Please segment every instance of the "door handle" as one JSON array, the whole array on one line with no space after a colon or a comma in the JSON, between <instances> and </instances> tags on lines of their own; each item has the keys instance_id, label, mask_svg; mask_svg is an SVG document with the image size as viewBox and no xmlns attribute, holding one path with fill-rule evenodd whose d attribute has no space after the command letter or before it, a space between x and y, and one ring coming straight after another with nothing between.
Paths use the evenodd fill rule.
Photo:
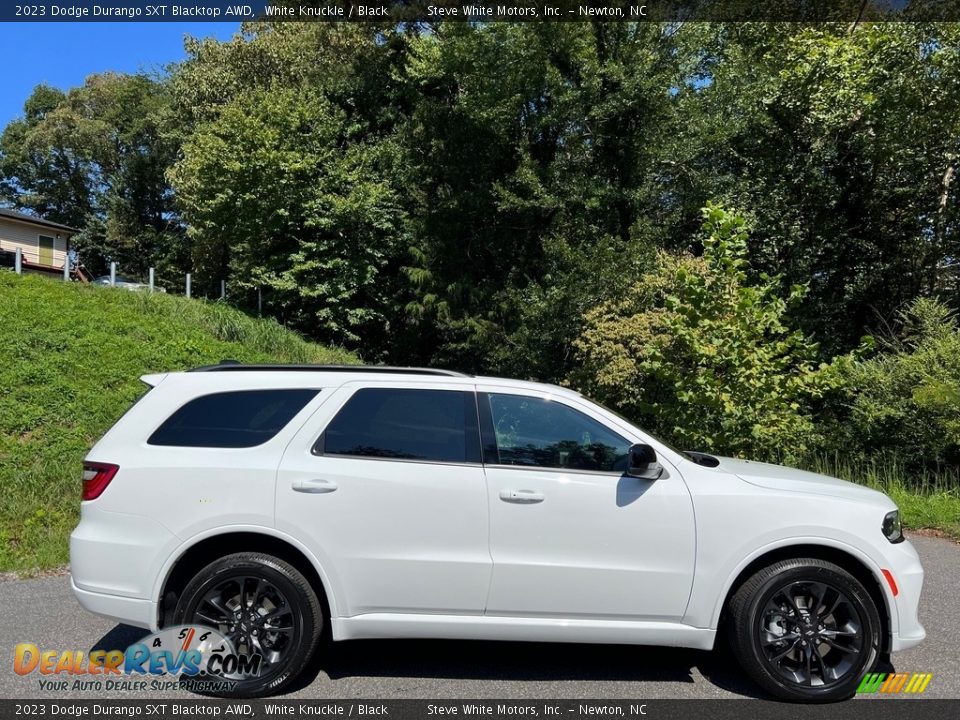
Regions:
<instances>
[{"instance_id":1,"label":"door handle","mask_svg":"<svg viewBox=\"0 0 960 720\"><path fill-rule=\"evenodd\" d=\"M294 491L306 493L319 494L334 492L338 487L337 483L331 480L323 479L300 479L293 480L292 486Z\"/></svg>"},{"instance_id":2,"label":"door handle","mask_svg":"<svg viewBox=\"0 0 960 720\"><path fill-rule=\"evenodd\" d=\"M531 504L543 502L545 498L544 493L530 490L506 489L500 491L499 495L500 499L506 502L521 504Z\"/></svg>"}]
</instances>

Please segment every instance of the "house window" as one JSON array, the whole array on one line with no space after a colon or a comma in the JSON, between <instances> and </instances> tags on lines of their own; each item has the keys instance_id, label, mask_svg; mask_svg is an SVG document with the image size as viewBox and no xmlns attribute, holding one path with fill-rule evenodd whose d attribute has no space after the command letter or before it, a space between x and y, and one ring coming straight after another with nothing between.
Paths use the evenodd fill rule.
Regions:
<instances>
[{"instance_id":1,"label":"house window","mask_svg":"<svg viewBox=\"0 0 960 720\"><path fill-rule=\"evenodd\" d=\"M53 266L54 237L40 235L38 246L39 247L38 260L39 264L47 266Z\"/></svg>"}]
</instances>

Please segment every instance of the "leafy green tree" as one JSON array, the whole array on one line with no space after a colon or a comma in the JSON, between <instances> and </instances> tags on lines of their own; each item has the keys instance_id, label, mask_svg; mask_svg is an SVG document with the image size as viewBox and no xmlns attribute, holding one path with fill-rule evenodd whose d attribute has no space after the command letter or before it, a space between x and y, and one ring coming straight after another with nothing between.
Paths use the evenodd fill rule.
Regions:
<instances>
[{"instance_id":1,"label":"leafy green tree","mask_svg":"<svg viewBox=\"0 0 960 720\"><path fill-rule=\"evenodd\" d=\"M18 207L32 211L50 220L81 227L95 207L91 179L95 174L93 146L99 139L89 126L77 127L77 118L66 106L68 97L60 90L41 84L36 87L24 105L24 116L9 123L0 136L0 198Z\"/></svg>"},{"instance_id":2,"label":"leafy green tree","mask_svg":"<svg viewBox=\"0 0 960 720\"><path fill-rule=\"evenodd\" d=\"M428 337L423 361L550 379L560 378L571 366L570 342L578 333L583 310L623 288L631 266L666 228L660 221L659 157L657 147L678 122L670 89L678 77L677 47L670 29L649 24L526 24L447 25L415 38L404 75L418 94L402 134L415 241L408 273L416 292L410 308L419 335Z\"/></svg>"},{"instance_id":3,"label":"leafy green tree","mask_svg":"<svg viewBox=\"0 0 960 720\"><path fill-rule=\"evenodd\" d=\"M256 22L244 24L238 34L226 42L188 37L186 41L187 60L173 67L169 79L179 131L184 138L199 124L215 120L223 109L247 92L307 86L323 95L349 118L350 138L389 133L409 102L404 96L406 88L396 72L405 60L409 39L418 29L371 23L322 23Z\"/></svg>"},{"instance_id":4,"label":"leafy green tree","mask_svg":"<svg viewBox=\"0 0 960 720\"><path fill-rule=\"evenodd\" d=\"M171 207L171 191L163 176L178 151L164 129L169 119L169 98L164 85L148 76L107 73L88 77L84 85L65 93L40 85L26 102L24 116L8 125L0 136L0 198L50 219L79 227L82 231L73 242L87 268L97 274L104 271L109 260L117 261L126 273L142 276L149 265L160 266L164 275L183 263L182 231Z\"/></svg>"},{"instance_id":5,"label":"leafy green tree","mask_svg":"<svg viewBox=\"0 0 960 720\"><path fill-rule=\"evenodd\" d=\"M748 276L747 253L748 237L744 218L714 205L704 209L703 257L660 251L655 270L639 278L624 299L606 303L586 313L586 329L575 343L582 366L571 377L574 386L621 410L644 426L689 449L758 456L797 458L811 445L814 431L809 402L823 394L825 387L815 363L816 348L802 333L787 326L787 306L802 298L804 289L793 286L786 301L779 296L780 279L765 276L753 283Z\"/></svg>"},{"instance_id":6,"label":"leafy green tree","mask_svg":"<svg viewBox=\"0 0 960 720\"><path fill-rule=\"evenodd\" d=\"M919 23L793 25L752 23L687 26L681 36L699 62L688 71L691 81L680 96L688 122L669 149L675 160L669 180L689 216L698 205L712 198L734 207L749 207L757 220L749 247L751 264L759 271L783 273L789 282L808 284L809 292L794 313L802 328L821 337L827 354L852 349L866 330L894 317L895 310L919 294L936 292L955 297L960 217L956 176L960 144L960 38L956 25ZM683 248L684 235L677 234L671 246Z\"/></svg>"},{"instance_id":7,"label":"leafy green tree","mask_svg":"<svg viewBox=\"0 0 960 720\"><path fill-rule=\"evenodd\" d=\"M216 291L222 278L227 281L231 300L253 309L261 292L265 311L312 336L359 347L367 360L383 359L405 325L406 286L398 269L410 243L402 194L406 189L396 179L399 152L394 137L396 120L404 106L403 84L395 81L394 68L403 61L406 34L396 28L380 28L371 24L261 23L244 26L243 33L225 44L210 40L187 42L191 58L175 69L170 79L184 155L168 174L176 190L178 206L190 226L192 261L201 290Z\"/></svg>"},{"instance_id":8,"label":"leafy green tree","mask_svg":"<svg viewBox=\"0 0 960 720\"><path fill-rule=\"evenodd\" d=\"M395 270L387 271L404 243L404 217L391 188L377 179L382 161L382 147L345 143L348 128L344 114L320 93L304 88L276 89L246 93L220 110L216 120L201 124L183 146L183 158L170 174L193 242L194 265L200 282L219 285L220 278L229 278L232 298L252 304L258 289L263 292L269 311L312 336L357 345L363 335L381 333L387 320Z\"/></svg>"}]
</instances>

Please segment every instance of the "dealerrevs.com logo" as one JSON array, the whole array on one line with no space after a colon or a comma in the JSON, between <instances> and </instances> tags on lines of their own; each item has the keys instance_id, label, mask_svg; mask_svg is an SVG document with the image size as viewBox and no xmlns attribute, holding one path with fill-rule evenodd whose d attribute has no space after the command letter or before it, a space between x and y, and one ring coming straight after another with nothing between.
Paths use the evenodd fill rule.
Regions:
<instances>
[{"instance_id":1,"label":"dealerrevs.com logo","mask_svg":"<svg viewBox=\"0 0 960 720\"><path fill-rule=\"evenodd\" d=\"M925 691L933 676L931 673L867 673L858 686L857 693L862 694L880 693L891 694L905 693L918 694Z\"/></svg>"},{"instance_id":2,"label":"dealerrevs.com logo","mask_svg":"<svg viewBox=\"0 0 960 720\"><path fill-rule=\"evenodd\" d=\"M264 659L258 654L238 654L231 642L215 630L199 626L176 626L146 637L123 650L74 650L40 649L35 643L19 643L14 650L14 672L22 676L38 675L39 689L48 691L85 690L95 691L114 690L167 690L178 687L199 692L223 692L231 690L237 682L259 676Z\"/></svg>"}]
</instances>

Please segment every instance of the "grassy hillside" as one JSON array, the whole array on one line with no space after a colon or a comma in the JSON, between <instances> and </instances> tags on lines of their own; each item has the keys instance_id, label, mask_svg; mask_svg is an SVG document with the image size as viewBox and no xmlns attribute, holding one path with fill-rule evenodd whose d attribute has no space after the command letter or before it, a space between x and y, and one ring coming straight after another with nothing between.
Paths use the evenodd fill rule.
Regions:
<instances>
[{"instance_id":1,"label":"grassy hillside","mask_svg":"<svg viewBox=\"0 0 960 720\"><path fill-rule=\"evenodd\" d=\"M0 570L26 571L51 567L67 562L67 538L76 522L80 489L81 460L90 447L143 391L140 374L183 369L231 358L249 362L292 362L349 363L358 361L350 352L311 344L272 321L253 319L227 306L178 297L64 283L37 277L21 277L0 270L0 486L4 496L0 508Z\"/></svg>"}]
</instances>

